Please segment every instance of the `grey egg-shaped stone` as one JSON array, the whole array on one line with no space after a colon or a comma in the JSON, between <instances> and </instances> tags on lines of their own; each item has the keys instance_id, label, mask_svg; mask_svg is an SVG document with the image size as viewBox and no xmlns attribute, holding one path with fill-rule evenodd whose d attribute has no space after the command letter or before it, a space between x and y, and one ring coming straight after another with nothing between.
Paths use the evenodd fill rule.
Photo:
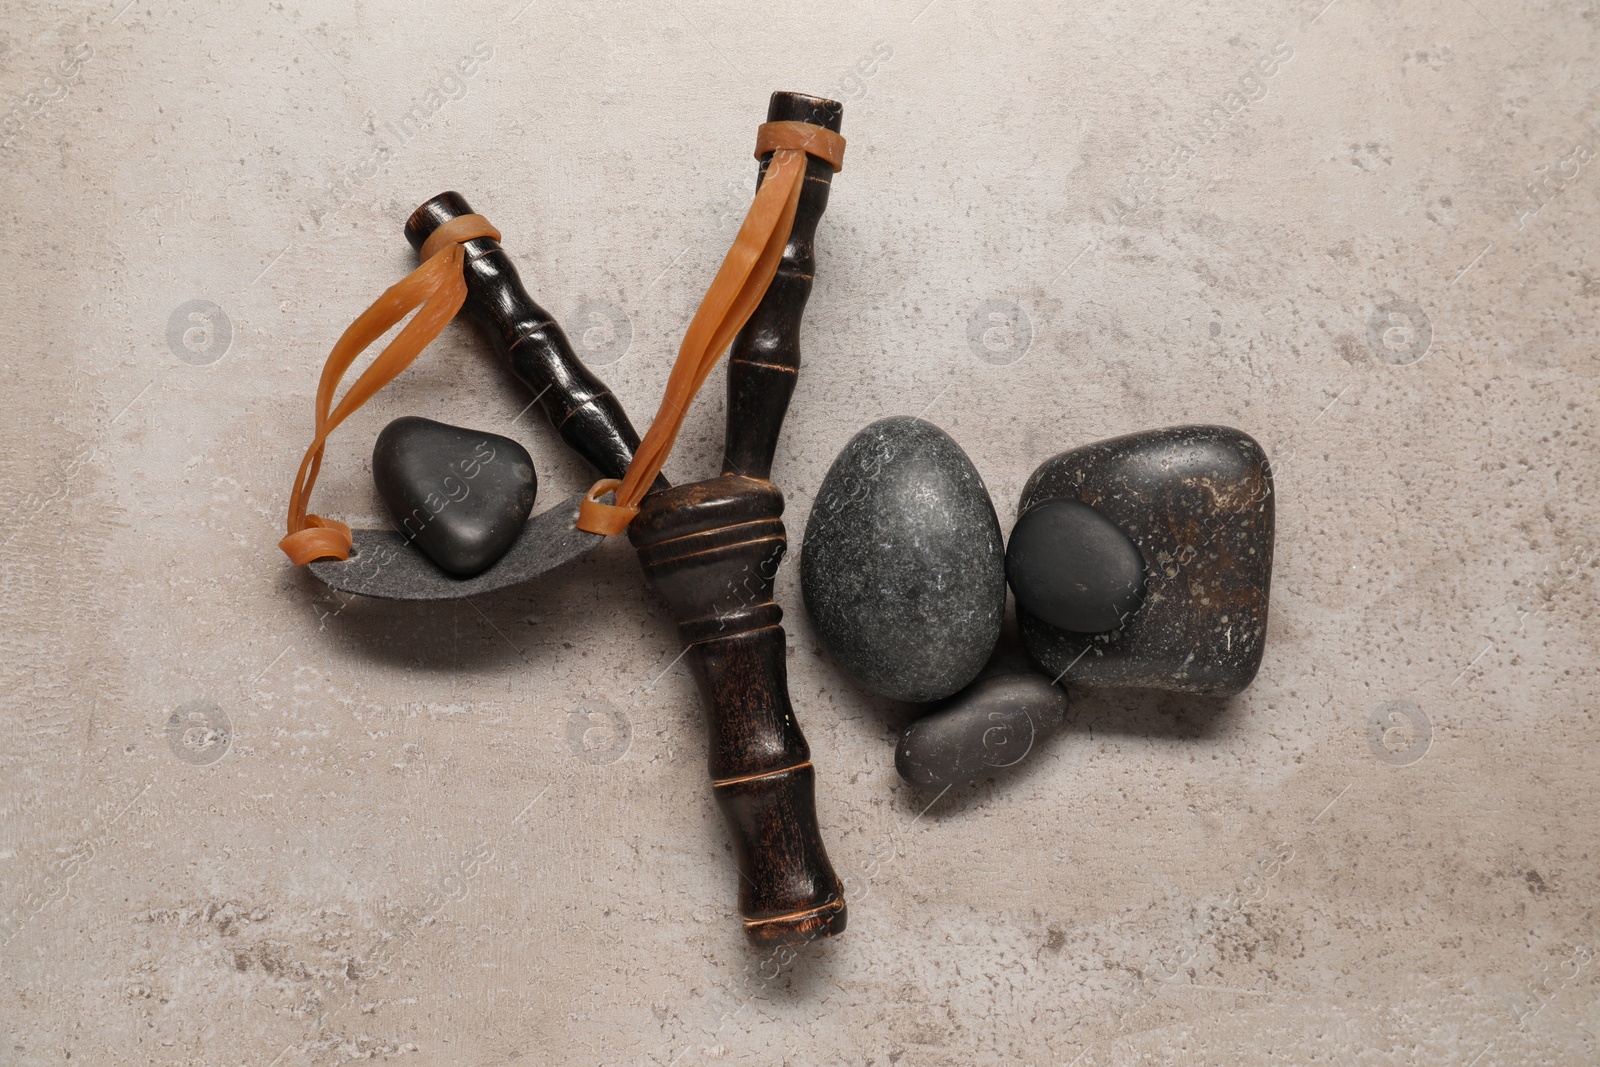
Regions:
<instances>
[{"instance_id":1,"label":"grey egg-shaped stone","mask_svg":"<svg viewBox=\"0 0 1600 1067\"><path fill-rule=\"evenodd\" d=\"M967 455L947 433L924 420L901 416L880 420L863 429L846 445L829 470L810 513L800 558L804 599L820 641L835 663L860 685L882 695L905 701L935 701L956 692L979 674L998 641L1005 601L1004 553L998 520L987 490Z\"/></svg>"},{"instance_id":2,"label":"grey egg-shaped stone","mask_svg":"<svg viewBox=\"0 0 1600 1067\"><path fill-rule=\"evenodd\" d=\"M896 750L896 770L905 781L919 788L933 789L985 777L1020 764L1062 726L1068 701L1066 692L1037 673L993 675L980 679L929 715L910 724L903 733Z\"/></svg>"},{"instance_id":3,"label":"grey egg-shaped stone","mask_svg":"<svg viewBox=\"0 0 1600 1067\"><path fill-rule=\"evenodd\" d=\"M373 476L379 495L401 531L443 570L463 578L478 574L504 555L521 532L535 501L537 482L531 456L519 443L504 436L457 427L413 415L395 419L378 435L373 454Z\"/></svg>"},{"instance_id":4,"label":"grey egg-shaped stone","mask_svg":"<svg viewBox=\"0 0 1600 1067\"><path fill-rule=\"evenodd\" d=\"M1007 578L1020 607L1055 627L1080 633L1097 633L1115 630L1139 607L1144 580L1144 562L1139 550L1113 522L1091 507L1073 499L1056 499L1037 504L1022 515L1014 526L1006 549Z\"/></svg>"}]
</instances>

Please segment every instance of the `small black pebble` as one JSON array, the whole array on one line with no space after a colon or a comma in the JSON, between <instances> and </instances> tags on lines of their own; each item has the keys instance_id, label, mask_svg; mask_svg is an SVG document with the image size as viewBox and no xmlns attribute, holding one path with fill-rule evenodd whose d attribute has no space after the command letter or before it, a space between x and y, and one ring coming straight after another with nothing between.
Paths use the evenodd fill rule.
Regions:
<instances>
[{"instance_id":1,"label":"small black pebble","mask_svg":"<svg viewBox=\"0 0 1600 1067\"><path fill-rule=\"evenodd\" d=\"M1062 725L1068 701L1065 691L1037 673L989 675L977 681L930 714L910 724L902 734L895 757L897 771L906 782L923 789L935 789L1000 772L1021 763Z\"/></svg>"},{"instance_id":2,"label":"small black pebble","mask_svg":"<svg viewBox=\"0 0 1600 1067\"><path fill-rule=\"evenodd\" d=\"M1145 565L1138 549L1118 527L1094 508L1073 499L1056 499L1032 507L1015 523L1006 554L1007 578L1019 604L1040 619L1062 629L1082 633L1098 633L1117 629L1141 604Z\"/></svg>"},{"instance_id":3,"label":"small black pebble","mask_svg":"<svg viewBox=\"0 0 1600 1067\"><path fill-rule=\"evenodd\" d=\"M373 476L380 496L399 528L443 570L467 578L485 570L506 553L521 532L535 501L537 481L531 457L523 446L507 437L448 425L421 417L407 416L392 421L378 436L373 453Z\"/></svg>"}]
</instances>

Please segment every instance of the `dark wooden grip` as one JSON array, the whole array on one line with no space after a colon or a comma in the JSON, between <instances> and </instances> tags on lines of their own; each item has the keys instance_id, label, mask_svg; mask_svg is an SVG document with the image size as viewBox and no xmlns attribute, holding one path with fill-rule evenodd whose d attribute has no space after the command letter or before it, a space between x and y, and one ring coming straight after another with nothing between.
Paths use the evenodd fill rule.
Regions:
<instances>
[{"instance_id":1,"label":"dark wooden grip","mask_svg":"<svg viewBox=\"0 0 1600 1067\"><path fill-rule=\"evenodd\" d=\"M827 199L832 171L827 163L810 158L791 236L775 279L733 346L729 364L729 399L723 476L652 493L628 529L649 582L673 612L705 704L709 731L709 768L716 799L732 831L740 877L740 908L749 938L763 944L789 944L841 933L848 919L843 890L823 846L815 809L815 779L809 749L789 701L782 611L772 598L773 582L787 546L781 492L767 479L799 367L799 327L814 271L813 236ZM842 106L834 101L776 92L769 107L768 121L799 120L839 130Z\"/></svg>"},{"instance_id":2,"label":"dark wooden grip","mask_svg":"<svg viewBox=\"0 0 1600 1067\"><path fill-rule=\"evenodd\" d=\"M728 401L723 473L769 478L778 439L800 366L799 326L811 291L815 268L814 242L817 225L827 204L834 170L826 161L808 156L806 175L791 233L779 267L765 297L731 345L728 374ZM843 106L834 101L792 93L774 93L769 106L768 121L804 121L840 132ZM760 160L760 178L764 178L771 154Z\"/></svg>"},{"instance_id":3,"label":"dark wooden grip","mask_svg":"<svg viewBox=\"0 0 1600 1067\"><path fill-rule=\"evenodd\" d=\"M534 397L564 440L606 478L622 478L641 440L620 403L600 379L577 358L561 326L528 295L511 260L498 241L484 237L465 242L467 297L464 309L487 332L501 358ZM419 251L429 235L442 223L473 211L460 193L442 192L417 208L404 225L407 240ZM665 487L667 481L658 478L656 488Z\"/></svg>"},{"instance_id":4,"label":"dark wooden grip","mask_svg":"<svg viewBox=\"0 0 1600 1067\"><path fill-rule=\"evenodd\" d=\"M809 748L795 718L788 696L782 611L772 599L773 579L786 548L782 494L767 480L727 475L650 494L628 530L649 581L674 614L705 704L709 734L708 763L716 799L732 831L740 877L740 909L749 938L765 944L793 943L842 932L847 921L842 886L829 862L818 828Z\"/></svg>"}]
</instances>

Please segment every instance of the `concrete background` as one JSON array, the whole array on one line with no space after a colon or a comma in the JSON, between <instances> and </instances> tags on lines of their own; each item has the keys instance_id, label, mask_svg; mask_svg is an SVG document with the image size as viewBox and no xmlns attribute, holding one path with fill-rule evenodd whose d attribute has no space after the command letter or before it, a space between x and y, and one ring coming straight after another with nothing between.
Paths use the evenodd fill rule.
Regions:
<instances>
[{"instance_id":1,"label":"concrete background","mask_svg":"<svg viewBox=\"0 0 1600 1067\"><path fill-rule=\"evenodd\" d=\"M1599 1063L1596 743L1597 364L1600 6L1491 0L1060 4L850 3L481 4L11 0L0 28L5 217L3 717L0 856L0 1062L8 1064L658 1063L927 1064ZM415 263L399 227L417 202L454 187L497 224L526 279L644 424L689 315L749 202L754 130L778 87L843 98L849 153L822 227L802 373L775 471L797 533L830 460L859 427L889 413L923 414L958 438L983 474L1008 530L1025 477L1053 452L1134 429L1212 420L1251 432L1278 468L1277 568L1266 660L1253 688L1227 703L1141 693L1074 693L1068 731L1012 777L928 801L896 779L891 747L907 712L855 691L820 654L786 564L791 689L819 769L820 817L835 866L852 881L849 932L788 962L743 946L726 835L709 797L700 711L671 626L619 542L539 585L448 607L345 601L290 569L275 546L325 352L354 314ZM391 417L412 413L515 435L534 451L547 504L590 481L467 327L455 326L392 389L335 435L315 509L363 525L382 521L367 469L372 438ZM722 435L720 386L696 407L668 474L711 473Z\"/></svg>"}]
</instances>

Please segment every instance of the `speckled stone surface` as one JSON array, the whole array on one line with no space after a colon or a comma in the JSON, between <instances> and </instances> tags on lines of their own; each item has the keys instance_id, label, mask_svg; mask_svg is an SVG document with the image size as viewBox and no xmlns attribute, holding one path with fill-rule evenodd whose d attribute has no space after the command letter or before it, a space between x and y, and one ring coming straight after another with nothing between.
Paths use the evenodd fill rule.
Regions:
<instances>
[{"instance_id":1,"label":"speckled stone surface","mask_svg":"<svg viewBox=\"0 0 1600 1067\"><path fill-rule=\"evenodd\" d=\"M1006 598L1003 540L994 507L979 473L958 443L940 428L923 420L899 415L870 424L852 438L827 471L806 524L800 567L805 604L819 640L838 666L865 689L902 701L935 701L951 695L974 679L989 659L999 637Z\"/></svg>"},{"instance_id":2,"label":"speckled stone surface","mask_svg":"<svg viewBox=\"0 0 1600 1067\"><path fill-rule=\"evenodd\" d=\"M1092 635L1059 629L1018 605L1019 626L1028 655L1049 675L1093 686L1136 686L1224 696L1243 691L1259 670L1266 640L1275 526L1275 496L1268 458L1250 435L1224 426L1187 426L1148 431L1086 445L1041 463L1023 490L1019 513L1050 500L1075 499L1096 509L1126 534L1144 558L1144 602L1116 630Z\"/></svg>"},{"instance_id":3,"label":"speckled stone surface","mask_svg":"<svg viewBox=\"0 0 1600 1067\"><path fill-rule=\"evenodd\" d=\"M643 1064L708 1067L770 1061L891 1067L1594 1066L1599 1060L1596 886L1600 884L1600 242L1600 21L1583 2L1118 2L504 3L11 0L0 23L5 415L0 426L0 1063L19 1067ZM418 203L454 187L498 227L522 278L643 427L754 186L754 131L775 88L841 99L849 147L820 228L801 370L774 467L795 542L830 463L861 426L901 412L947 429L975 462L1009 531L1025 480L1048 456L1123 434L1188 423L1239 426L1271 456L1278 497L1272 604L1258 677L1235 698L1077 686L1062 730L1013 773L939 796L901 781L892 754L909 712L852 684L820 648L792 560L778 570L791 695L816 763L818 819L850 900L849 932L787 961L745 948L725 827L707 785L704 715L672 621L617 538L533 585L449 604L375 603L332 593L275 550L326 352L359 311L416 264L401 225ZM593 482L468 325L456 325L331 439L313 507L362 527L386 525L367 467L375 434L407 412L516 437L533 453L545 501L568 500ZM719 371L690 412L666 474L685 481L720 468L724 393Z\"/></svg>"}]
</instances>

